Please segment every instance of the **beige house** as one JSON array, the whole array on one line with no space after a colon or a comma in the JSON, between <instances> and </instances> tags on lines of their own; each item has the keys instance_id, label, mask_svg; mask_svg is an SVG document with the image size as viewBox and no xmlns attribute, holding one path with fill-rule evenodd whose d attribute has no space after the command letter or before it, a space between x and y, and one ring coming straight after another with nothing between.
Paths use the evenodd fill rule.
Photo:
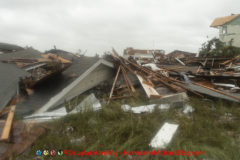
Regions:
<instances>
[{"instance_id":1,"label":"beige house","mask_svg":"<svg viewBox=\"0 0 240 160\"><path fill-rule=\"evenodd\" d=\"M229 43L232 39L233 41L232 45L238 47L240 47L240 14L232 14L229 16L216 18L212 23L210 26L211 27L213 27L219 29L219 39L226 44L230 44Z\"/></svg>"}]
</instances>

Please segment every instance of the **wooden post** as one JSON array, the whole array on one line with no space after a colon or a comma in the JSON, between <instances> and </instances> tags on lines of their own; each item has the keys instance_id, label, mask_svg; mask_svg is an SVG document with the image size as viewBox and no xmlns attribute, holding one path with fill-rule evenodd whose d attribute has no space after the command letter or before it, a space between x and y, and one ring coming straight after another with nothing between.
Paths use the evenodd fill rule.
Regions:
<instances>
[{"instance_id":1,"label":"wooden post","mask_svg":"<svg viewBox=\"0 0 240 160\"><path fill-rule=\"evenodd\" d=\"M111 89L111 90L108 102L106 103L109 104L111 98L116 84L116 82L118 78L120 70L120 66L119 65L118 70L116 76L114 80L113 85Z\"/></svg>"}]
</instances>

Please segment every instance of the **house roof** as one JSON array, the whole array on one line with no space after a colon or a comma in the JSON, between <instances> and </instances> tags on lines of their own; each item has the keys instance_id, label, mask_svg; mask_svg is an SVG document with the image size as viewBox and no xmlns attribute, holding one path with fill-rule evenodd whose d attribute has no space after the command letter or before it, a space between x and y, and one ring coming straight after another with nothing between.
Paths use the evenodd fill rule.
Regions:
<instances>
[{"instance_id":1,"label":"house roof","mask_svg":"<svg viewBox=\"0 0 240 160\"><path fill-rule=\"evenodd\" d=\"M157 53L161 51L162 50L155 50L151 49L147 50L139 49L134 49L130 47L131 48L126 48L124 51L124 55L133 55L137 53L140 54L151 54L152 56L152 53Z\"/></svg>"},{"instance_id":2,"label":"house roof","mask_svg":"<svg viewBox=\"0 0 240 160\"><path fill-rule=\"evenodd\" d=\"M219 17L214 20L210 26L210 27L214 27L221 26L225 24L230 22L236 18L240 16L240 14L231 14L233 15L223 17Z\"/></svg>"},{"instance_id":3,"label":"house roof","mask_svg":"<svg viewBox=\"0 0 240 160\"><path fill-rule=\"evenodd\" d=\"M0 43L0 51L16 51L24 49L23 48L19 46L12 44L4 43Z\"/></svg>"},{"instance_id":4,"label":"house roof","mask_svg":"<svg viewBox=\"0 0 240 160\"><path fill-rule=\"evenodd\" d=\"M8 103L16 93L17 91L19 79L21 77L29 76L29 73L21 69L19 69L16 65L12 64L4 63L0 62L0 72L1 76L0 81L0 109L1 109L7 105Z\"/></svg>"},{"instance_id":5,"label":"house roof","mask_svg":"<svg viewBox=\"0 0 240 160\"><path fill-rule=\"evenodd\" d=\"M17 113L24 114L31 113L35 111L45 105L49 100L55 96L65 88L74 82L78 77L82 75L90 68L100 60L101 59L94 57L90 57L82 56L73 61L72 65L61 74L58 75L39 85L35 87L34 92L34 94L29 96L26 100L19 103L17 105L16 109Z\"/></svg>"},{"instance_id":6,"label":"house roof","mask_svg":"<svg viewBox=\"0 0 240 160\"><path fill-rule=\"evenodd\" d=\"M4 60L19 59L33 59L42 58L41 55L42 53L32 48L28 48L26 49L14 52L12 52L4 54L0 54L0 60Z\"/></svg>"},{"instance_id":7,"label":"house roof","mask_svg":"<svg viewBox=\"0 0 240 160\"><path fill-rule=\"evenodd\" d=\"M179 54L183 54L189 56L195 56L196 54L197 53L193 53L179 50L175 50L167 54L167 56L174 56Z\"/></svg>"}]
</instances>

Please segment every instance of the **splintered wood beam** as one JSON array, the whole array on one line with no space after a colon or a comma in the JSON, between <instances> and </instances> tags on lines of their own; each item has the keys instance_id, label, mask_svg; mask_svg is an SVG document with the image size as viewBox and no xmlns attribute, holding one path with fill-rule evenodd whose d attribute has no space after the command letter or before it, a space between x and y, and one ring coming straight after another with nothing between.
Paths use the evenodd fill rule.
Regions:
<instances>
[{"instance_id":1,"label":"splintered wood beam","mask_svg":"<svg viewBox=\"0 0 240 160\"><path fill-rule=\"evenodd\" d=\"M136 75L144 90L147 95L148 98L157 97L161 98L159 97L161 97L155 89L151 86L144 83L144 79L139 75Z\"/></svg>"},{"instance_id":2,"label":"splintered wood beam","mask_svg":"<svg viewBox=\"0 0 240 160\"><path fill-rule=\"evenodd\" d=\"M8 114L8 116L5 123L1 136L0 141L5 141L9 139L9 137L11 129L14 116L16 106L14 105L15 106L10 106L10 110Z\"/></svg>"},{"instance_id":3,"label":"splintered wood beam","mask_svg":"<svg viewBox=\"0 0 240 160\"><path fill-rule=\"evenodd\" d=\"M124 74L126 78L126 80L131 89L131 90L134 94L136 91L133 85L127 75L127 73L124 67L122 65L122 71Z\"/></svg>"},{"instance_id":4,"label":"splintered wood beam","mask_svg":"<svg viewBox=\"0 0 240 160\"><path fill-rule=\"evenodd\" d=\"M124 71L122 66L120 66L124 80L127 87L130 95L132 95L131 89L130 88L129 83L127 79L126 73Z\"/></svg>"},{"instance_id":5,"label":"splintered wood beam","mask_svg":"<svg viewBox=\"0 0 240 160\"><path fill-rule=\"evenodd\" d=\"M120 69L121 69L119 65L117 73L114 80L113 85L111 89L111 90L108 102L106 103L109 104L110 100L111 100L114 89L119 75Z\"/></svg>"}]
</instances>

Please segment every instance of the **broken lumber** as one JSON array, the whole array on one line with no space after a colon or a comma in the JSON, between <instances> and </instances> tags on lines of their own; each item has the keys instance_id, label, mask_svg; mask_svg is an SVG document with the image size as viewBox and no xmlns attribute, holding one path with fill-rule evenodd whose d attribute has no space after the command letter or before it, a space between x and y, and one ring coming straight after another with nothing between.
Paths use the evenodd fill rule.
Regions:
<instances>
[{"instance_id":1,"label":"broken lumber","mask_svg":"<svg viewBox=\"0 0 240 160\"><path fill-rule=\"evenodd\" d=\"M121 69L119 65L119 67L113 83L113 86L112 86L110 94L109 99L107 103L108 105L110 101L110 100L112 97L113 92L118 78L120 70Z\"/></svg>"},{"instance_id":2,"label":"broken lumber","mask_svg":"<svg viewBox=\"0 0 240 160\"><path fill-rule=\"evenodd\" d=\"M159 97L160 98L161 97L155 89L151 86L145 83L144 84L144 79L141 77L143 76L141 76L137 74L138 75L136 75L144 90L147 95L148 98L151 98L156 97L154 98Z\"/></svg>"},{"instance_id":3,"label":"broken lumber","mask_svg":"<svg viewBox=\"0 0 240 160\"><path fill-rule=\"evenodd\" d=\"M13 120L16 106L14 105L15 106L10 106L10 109L5 123L1 136L0 141L5 141L9 139L10 132L12 125Z\"/></svg>"}]
</instances>

